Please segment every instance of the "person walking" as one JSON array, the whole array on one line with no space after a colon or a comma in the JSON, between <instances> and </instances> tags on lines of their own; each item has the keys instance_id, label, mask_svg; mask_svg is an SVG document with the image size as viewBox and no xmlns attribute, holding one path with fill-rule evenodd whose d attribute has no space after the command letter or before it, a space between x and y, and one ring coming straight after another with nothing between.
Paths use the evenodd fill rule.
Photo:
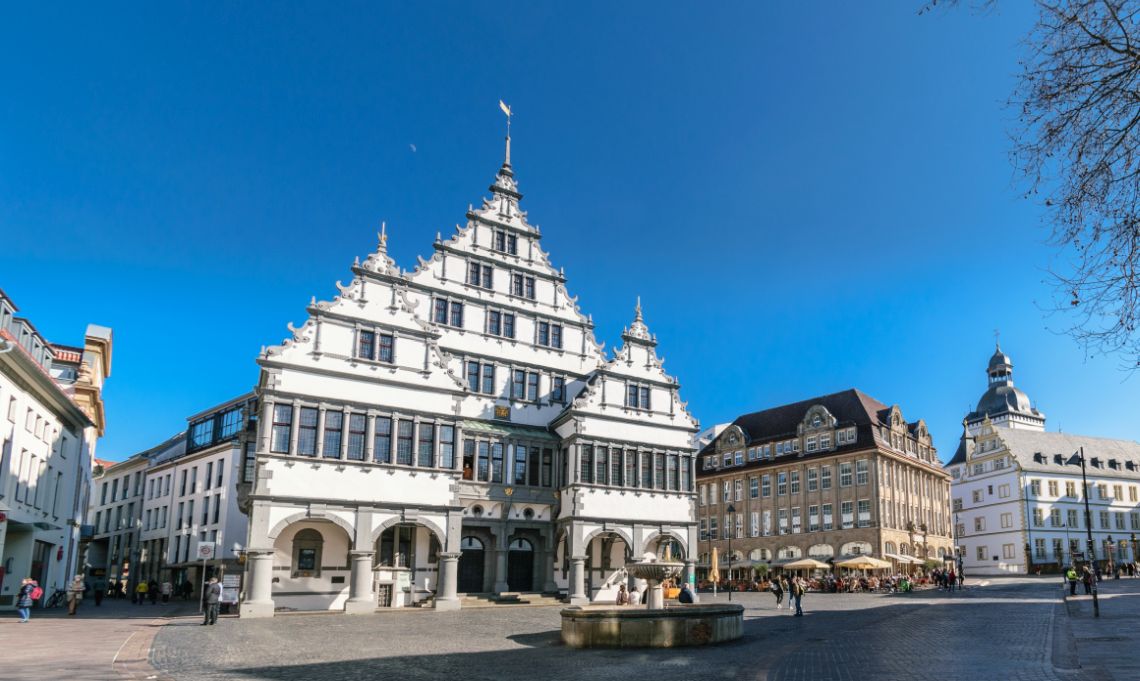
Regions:
<instances>
[{"instance_id":1,"label":"person walking","mask_svg":"<svg viewBox=\"0 0 1140 681\"><path fill-rule=\"evenodd\" d=\"M790 586L791 590L791 598L794 603L795 609L794 616L802 616L803 614L801 603L805 590L802 578L793 578Z\"/></svg>"},{"instance_id":2,"label":"person walking","mask_svg":"<svg viewBox=\"0 0 1140 681\"><path fill-rule=\"evenodd\" d=\"M776 599L776 609L782 609L783 589L779 577L773 577L770 583L770 590L774 595Z\"/></svg>"},{"instance_id":3,"label":"person walking","mask_svg":"<svg viewBox=\"0 0 1140 681\"><path fill-rule=\"evenodd\" d=\"M627 590L626 584L623 583L619 585L619 590L616 599L616 605L620 606L629 605L629 594Z\"/></svg>"},{"instance_id":4,"label":"person walking","mask_svg":"<svg viewBox=\"0 0 1140 681\"><path fill-rule=\"evenodd\" d=\"M949 570L948 575L946 580L947 584L947 590L951 592L953 591L957 583L957 576L955 571L952 566Z\"/></svg>"},{"instance_id":5,"label":"person walking","mask_svg":"<svg viewBox=\"0 0 1140 681\"><path fill-rule=\"evenodd\" d=\"M35 592L39 588L34 579L28 578L24 578L22 582L16 598L16 610L20 618L19 623L27 623L30 618L30 610L34 603L35 599ZM42 589L40 593L42 596Z\"/></svg>"},{"instance_id":6,"label":"person walking","mask_svg":"<svg viewBox=\"0 0 1140 681\"><path fill-rule=\"evenodd\" d=\"M93 586L95 605L97 607L101 606L102 601L106 594L107 588L106 583L101 579L96 579Z\"/></svg>"},{"instance_id":7,"label":"person walking","mask_svg":"<svg viewBox=\"0 0 1140 681\"><path fill-rule=\"evenodd\" d=\"M76 615L77 609L83 598L84 592L86 588L82 574L77 574L68 585L66 598L68 606L68 615L72 616Z\"/></svg>"},{"instance_id":8,"label":"person walking","mask_svg":"<svg viewBox=\"0 0 1140 681\"><path fill-rule=\"evenodd\" d=\"M152 579L148 581L148 596L151 604L153 605L157 603L159 592L159 584L154 580Z\"/></svg>"},{"instance_id":9,"label":"person walking","mask_svg":"<svg viewBox=\"0 0 1140 681\"><path fill-rule=\"evenodd\" d=\"M212 625L216 624L220 606L220 601L222 594L222 586L218 581L216 577L211 577L206 588L204 597L205 601L205 619L202 625Z\"/></svg>"},{"instance_id":10,"label":"person walking","mask_svg":"<svg viewBox=\"0 0 1140 681\"><path fill-rule=\"evenodd\" d=\"M1091 595L1092 581L1094 577L1092 572L1087 565L1082 568L1082 583L1085 596L1086 595Z\"/></svg>"},{"instance_id":11,"label":"person walking","mask_svg":"<svg viewBox=\"0 0 1140 681\"><path fill-rule=\"evenodd\" d=\"M146 581L140 580L135 590L135 604L141 605L145 602L148 591L148 585Z\"/></svg>"}]
</instances>

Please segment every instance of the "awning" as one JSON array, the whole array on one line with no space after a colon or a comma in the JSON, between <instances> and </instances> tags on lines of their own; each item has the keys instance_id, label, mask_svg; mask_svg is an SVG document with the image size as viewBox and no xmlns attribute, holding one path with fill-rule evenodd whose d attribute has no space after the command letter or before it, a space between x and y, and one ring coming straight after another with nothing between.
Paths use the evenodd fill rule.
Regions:
<instances>
[{"instance_id":1,"label":"awning","mask_svg":"<svg viewBox=\"0 0 1140 681\"><path fill-rule=\"evenodd\" d=\"M559 438L544 428L538 427L483 421L465 420L459 424L464 433L476 433L508 438L549 441L555 443L561 442Z\"/></svg>"},{"instance_id":2,"label":"awning","mask_svg":"<svg viewBox=\"0 0 1140 681\"><path fill-rule=\"evenodd\" d=\"M860 555L835 563L837 567L856 569L884 569L892 567L888 562L868 556Z\"/></svg>"},{"instance_id":3,"label":"awning","mask_svg":"<svg viewBox=\"0 0 1140 681\"><path fill-rule=\"evenodd\" d=\"M922 564L922 560L914 557L899 555L898 554L884 553L883 557L895 560L901 563L910 564Z\"/></svg>"}]
</instances>

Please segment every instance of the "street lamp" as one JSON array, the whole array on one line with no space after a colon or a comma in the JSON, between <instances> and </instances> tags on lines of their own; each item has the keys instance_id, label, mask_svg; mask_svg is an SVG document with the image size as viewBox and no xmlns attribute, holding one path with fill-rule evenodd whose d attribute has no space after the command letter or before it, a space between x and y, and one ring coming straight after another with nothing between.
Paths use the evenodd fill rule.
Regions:
<instances>
[{"instance_id":1,"label":"street lamp","mask_svg":"<svg viewBox=\"0 0 1140 681\"><path fill-rule=\"evenodd\" d=\"M1087 537L1087 544L1091 559L1095 559L1095 546L1092 534L1092 520L1088 497L1089 491L1087 480L1085 458L1082 445L1067 462L1067 464L1079 463L1081 467ZM1094 610L1094 617L1099 618L1099 606L1097 581L1094 573L1091 586Z\"/></svg>"},{"instance_id":2,"label":"street lamp","mask_svg":"<svg viewBox=\"0 0 1140 681\"><path fill-rule=\"evenodd\" d=\"M732 566L734 555L732 549L732 541L735 531L735 516L736 510L733 504L730 503L725 509L729 516L726 529L728 537L728 555L727 559L728 569L728 580L727 584L728 594L728 600L732 601Z\"/></svg>"}]
</instances>

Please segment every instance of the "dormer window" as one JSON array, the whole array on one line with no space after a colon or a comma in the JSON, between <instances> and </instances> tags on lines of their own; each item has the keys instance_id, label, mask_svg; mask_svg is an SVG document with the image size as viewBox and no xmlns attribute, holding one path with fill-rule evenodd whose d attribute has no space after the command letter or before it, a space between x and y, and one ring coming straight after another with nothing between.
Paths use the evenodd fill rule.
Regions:
<instances>
[{"instance_id":1,"label":"dormer window","mask_svg":"<svg viewBox=\"0 0 1140 681\"><path fill-rule=\"evenodd\" d=\"M534 277L516 273L511 275L511 293L516 296L523 297L533 300L536 298L535 281Z\"/></svg>"},{"instance_id":2,"label":"dormer window","mask_svg":"<svg viewBox=\"0 0 1140 681\"><path fill-rule=\"evenodd\" d=\"M648 410L652 407L650 398L651 392L649 386L639 385L631 383L627 384L626 397L626 407L637 409Z\"/></svg>"},{"instance_id":3,"label":"dormer window","mask_svg":"<svg viewBox=\"0 0 1140 681\"><path fill-rule=\"evenodd\" d=\"M512 255L517 255L518 251L518 240L517 235L508 233L504 230L499 230L495 232L494 246L495 250Z\"/></svg>"},{"instance_id":4,"label":"dormer window","mask_svg":"<svg viewBox=\"0 0 1140 681\"><path fill-rule=\"evenodd\" d=\"M394 359L394 336L390 334L381 334L368 330L359 330L357 340L356 354L357 358L391 363Z\"/></svg>"},{"instance_id":5,"label":"dormer window","mask_svg":"<svg viewBox=\"0 0 1140 681\"><path fill-rule=\"evenodd\" d=\"M543 346L561 349L563 337L563 327L559 324L555 324L540 321L537 325L537 343Z\"/></svg>"},{"instance_id":6,"label":"dormer window","mask_svg":"<svg viewBox=\"0 0 1140 681\"><path fill-rule=\"evenodd\" d=\"M434 323L453 326L461 329L463 325L463 302L451 301L440 298L434 299L433 316Z\"/></svg>"},{"instance_id":7,"label":"dormer window","mask_svg":"<svg viewBox=\"0 0 1140 681\"><path fill-rule=\"evenodd\" d=\"M474 262L469 263L467 284L487 289L493 288L493 267L489 265Z\"/></svg>"}]
</instances>

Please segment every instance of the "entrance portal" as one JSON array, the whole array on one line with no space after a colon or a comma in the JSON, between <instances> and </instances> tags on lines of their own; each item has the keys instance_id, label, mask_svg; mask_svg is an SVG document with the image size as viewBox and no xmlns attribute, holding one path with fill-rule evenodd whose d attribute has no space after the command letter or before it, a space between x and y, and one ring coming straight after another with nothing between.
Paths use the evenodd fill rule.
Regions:
<instances>
[{"instance_id":1,"label":"entrance portal","mask_svg":"<svg viewBox=\"0 0 1140 681\"><path fill-rule=\"evenodd\" d=\"M484 591L484 570L485 566L484 549L482 542L477 538L469 536L461 539L461 553L458 563L458 591L462 593L479 593Z\"/></svg>"},{"instance_id":2,"label":"entrance portal","mask_svg":"<svg viewBox=\"0 0 1140 681\"><path fill-rule=\"evenodd\" d=\"M533 546L527 539L517 538L509 544L508 559L508 590L525 592L533 590L534 557Z\"/></svg>"}]
</instances>

